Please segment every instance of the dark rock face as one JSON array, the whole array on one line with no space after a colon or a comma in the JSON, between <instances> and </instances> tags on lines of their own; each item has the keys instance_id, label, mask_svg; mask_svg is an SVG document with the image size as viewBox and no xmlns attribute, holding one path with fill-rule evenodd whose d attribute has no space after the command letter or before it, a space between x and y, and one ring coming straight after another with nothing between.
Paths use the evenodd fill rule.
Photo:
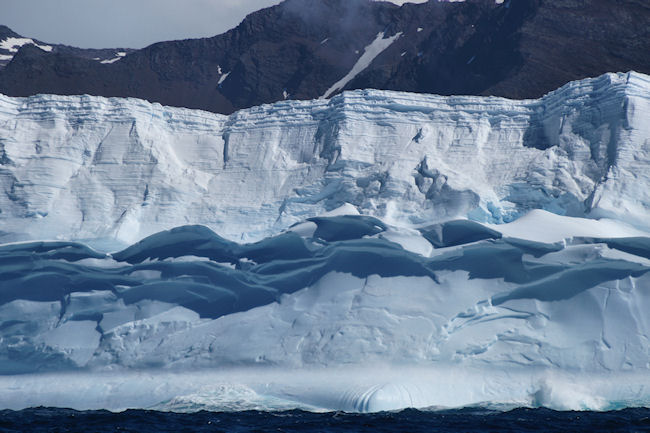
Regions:
<instances>
[{"instance_id":1,"label":"dark rock face","mask_svg":"<svg viewBox=\"0 0 650 433\"><path fill-rule=\"evenodd\" d=\"M49 53L33 45L24 45L0 73L0 92L12 96L25 96L38 93L81 94L137 97L165 104L228 113L238 109L285 99L310 99L319 97L351 70L369 44L383 32L385 38L401 33L399 37L346 85L344 89L373 88L444 94L469 94L527 98L537 97L569 81L608 72L634 70L650 74L650 4L645 0L507 0L499 5L493 0L470 0L450 3L433 0L423 4L407 4L403 6L367 0L286 0L282 4L250 14L236 29L212 38L157 43L141 50L126 51L126 56L112 63L97 62L98 50L83 50L57 46ZM10 29L0 27L0 41L5 39ZM105 50L102 56L115 57L117 50Z\"/></svg>"},{"instance_id":2,"label":"dark rock face","mask_svg":"<svg viewBox=\"0 0 650 433\"><path fill-rule=\"evenodd\" d=\"M110 62L114 61L122 55L125 55L135 50L122 48L110 49L84 49L58 44L49 44L41 41L21 36L5 26L0 25L0 65L0 70L10 63L21 47L26 45L31 47L38 46L46 48L47 52L62 54L66 56L78 57L99 62ZM24 40L29 39L29 41Z\"/></svg>"}]
</instances>

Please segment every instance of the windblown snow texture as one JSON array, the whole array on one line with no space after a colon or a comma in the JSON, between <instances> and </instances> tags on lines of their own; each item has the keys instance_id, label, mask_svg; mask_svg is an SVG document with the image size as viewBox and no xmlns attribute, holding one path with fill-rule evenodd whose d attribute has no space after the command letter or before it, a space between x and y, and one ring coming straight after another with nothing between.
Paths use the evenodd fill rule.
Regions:
<instances>
[{"instance_id":1,"label":"windblown snow texture","mask_svg":"<svg viewBox=\"0 0 650 433\"><path fill-rule=\"evenodd\" d=\"M94 240L94 244L115 250L159 231L187 224L203 224L230 240L252 241L271 236L292 224L348 203L361 212L397 224L431 224L456 218L468 218L479 222L500 223L512 221L533 209L545 209L560 215L616 218L642 228L649 228L650 187L648 141L650 137L650 77L633 72L606 75L571 83L538 100L514 101L500 98L448 97L371 90L346 92L329 100L285 101L241 111L227 117L206 112L164 107L135 99L108 99L87 96L69 97L43 95L27 98L0 97L0 239L4 242L29 239Z\"/></svg>"},{"instance_id":2,"label":"windblown snow texture","mask_svg":"<svg viewBox=\"0 0 650 433\"><path fill-rule=\"evenodd\" d=\"M28 242L0 246L0 373L4 375L91 370L100 384L88 387L88 402L73 398L74 391L63 400L77 407L102 407L131 380L128 372L161 369L171 372L258 366L298 372L315 368L372 368L377 365L409 367L462 369L485 376L469 391L445 397L434 385L427 391L402 382L336 391L322 379L301 391L290 392L290 380L274 395L293 399L295 406L364 411L447 404L469 405L486 400L497 403L528 396L528 404L550 404L560 408L607 408L610 400L650 402L644 379L585 397L558 396L544 383L527 383L541 371L600 375L633 374L648 378L650 319L650 238L620 224L616 233L606 226L601 227L616 238L597 238L599 223L556 216L540 211L527 217L530 225L561 221L568 227L592 226L593 237L572 237L556 243L508 237L509 224L501 232L471 221L459 220L413 230L393 227L371 216L343 215L310 219L279 235L249 245L228 241L203 226L186 226L155 234L117 253L103 254L75 242ZM46 389L39 399L39 385L32 376L8 376L0 380L3 391L0 406L59 404ZM159 401L176 396L174 385L162 389L139 376L144 388L155 386ZM102 373L124 371L109 380L121 386L104 392ZM314 398L314 389L337 394L334 399ZM226 408L232 403L223 389L216 396ZM507 389L498 384L507 370L511 375ZM181 410L183 399L162 407ZM143 401L120 404L142 407ZM288 379L276 376L275 383ZM154 378L154 384L168 381Z\"/></svg>"}]
</instances>

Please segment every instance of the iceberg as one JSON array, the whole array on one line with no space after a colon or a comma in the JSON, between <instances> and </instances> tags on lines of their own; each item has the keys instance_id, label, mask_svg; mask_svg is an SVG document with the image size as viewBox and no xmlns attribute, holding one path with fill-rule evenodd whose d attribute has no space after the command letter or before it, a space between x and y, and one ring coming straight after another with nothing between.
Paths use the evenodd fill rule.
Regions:
<instances>
[{"instance_id":1,"label":"iceberg","mask_svg":"<svg viewBox=\"0 0 650 433\"><path fill-rule=\"evenodd\" d=\"M244 110L226 116L194 110L165 107L134 99L42 95L26 98L0 97L0 242L50 239L83 241L104 250L118 250L154 233L189 224L205 225L228 240L250 242L270 237L296 223L348 204L361 213L396 225L415 226L463 218L491 224L509 223L537 208L572 217L612 218L647 230L650 199L647 146L650 135L650 77L631 71L572 82L538 100L519 101L490 97L454 96L450 97L370 90L345 92L329 100L285 101Z\"/></svg>"},{"instance_id":2,"label":"iceberg","mask_svg":"<svg viewBox=\"0 0 650 433\"><path fill-rule=\"evenodd\" d=\"M416 408L546 406L556 409L601 410L650 405L650 170L650 77L632 71L572 82L538 100L423 95L373 90L345 92L328 100L284 101L223 116L194 110L170 108L134 99L40 95L28 98L0 97L0 409L45 406L119 410L136 407L175 411L222 410L340 410L360 412Z\"/></svg>"},{"instance_id":3,"label":"iceberg","mask_svg":"<svg viewBox=\"0 0 650 433\"><path fill-rule=\"evenodd\" d=\"M204 226L184 226L157 233L115 253L100 253L79 242L19 242L0 247L0 407L17 409L37 405L74 407L79 409L144 407L162 410L204 410L287 409L373 411L417 407L454 407L481 404L599 410L650 403L650 273L650 234L621 222L579 219L537 211L515 222L498 227L461 219L413 229L395 226L372 216L341 213L311 218L260 242L238 243L224 239ZM533 227L556 224L566 229L562 240L540 241ZM532 237L511 237L526 232L516 224L529 224Z\"/></svg>"}]
</instances>

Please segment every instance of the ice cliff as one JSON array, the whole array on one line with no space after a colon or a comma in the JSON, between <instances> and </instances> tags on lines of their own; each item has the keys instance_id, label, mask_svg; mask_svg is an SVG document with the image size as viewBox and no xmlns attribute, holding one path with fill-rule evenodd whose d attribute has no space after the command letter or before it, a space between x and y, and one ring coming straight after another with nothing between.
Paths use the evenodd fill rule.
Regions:
<instances>
[{"instance_id":1,"label":"ice cliff","mask_svg":"<svg viewBox=\"0 0 650 433\"><path fill-rule=\"evenodd\" d=\"M395 224L422 224L462 217L491 223L509 222L532 209L544 209L562 215L617 218L645 228L650 200L648 161L650 153L650 77L632 72L573 82L538 100L513 101L508 99L458 96L445 97L373 90L346 92L329 100L281 102L240 111L228 117L200 111L164 107L139 100L41 95L28 98L0 97L0 240L43 239L113 239L125 245L156 232L185 224L202 224L232 240L258 240L301 220L351 202L362 214L373 215Z\"/></svg>"},{"instance_id":2,"label":"ice cliff","mask_svg":"<svg viewBox=\"0 0 650 433\"><path fill-rule=\"evenodd\" d=\"M569 84L539 100L515 101L497 98L446 97L368 90L342 93L328 101L288 101L241 111L227 117L199 111L167 108L137 100L47 96L0 99L0 408L20 408L38 405L118 409L133 407L171 410L316 409L366 411L433 406L497 405L599 410L650 404L650 167L650 77L635 73L606 75Z\"/></svg>"},{"instance_id":3,"label":"ice cliff","mask_svg":"<svg viewBox=\"0 0 650 433\"><path fill-rule=\"evenodd\" d=\"M607 409L650 402L650 317L650 237L630 227L614 222L561 217L538 210L513 223L492 227L461 219L414 230L394 227L372 217L351 215L312 218L278 235L250 245L231 242L200 226L187 226L156 234L110 256L73 242L28 242L0 246L0 408L45 405L113 408L158 406L164 409L188 410L236 408L313 407L334 410L372 411L417 406L461 406L475 404L545 405L560 409ZM559 224L565 232L558 236L548 229ZM522 229L533 236L521 237Z\"/></svg>"}]
</instances>

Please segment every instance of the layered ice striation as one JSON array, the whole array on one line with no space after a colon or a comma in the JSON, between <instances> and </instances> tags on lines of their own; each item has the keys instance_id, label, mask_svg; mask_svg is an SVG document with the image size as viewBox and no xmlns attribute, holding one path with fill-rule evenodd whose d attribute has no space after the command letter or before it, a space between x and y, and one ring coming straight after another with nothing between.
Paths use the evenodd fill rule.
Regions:
<instances>
[{"instance_id":1,"label":"layered ice striation","mask_svg":"<svg viewBox=\"0 0 650 433\"><path fill-rule=\"evenodd\" d=\"M193 110L168 108L134 99L46 96L0 100L0 408L19 408L37 405L113 409L150 407L165 410L319 409L365 411L434 406L453 407L480 404L549 406L558 409L605 409L650 404L650 225L647 212L650 205L650 77L635 73L606 75L569 84L539 100L514 101L499 98L443 97L371 90L346 92L327 101L287 101L237 112L229 117Z\"/></svg>"},{"instance_id":2,"label":"layered ice striation","mask_svg":"<svg viewBox=\"0 0 650 433\"><path fill-rule=\"evenodd\" d=\"M372 216L339 215L310 218L273 237L247 244L229 241L202 226L185 226L152 235L114 254L100 253L78 242L26 242L0 246L0 407L62 405L80 408L154 407L173 410L295 407L370 411L417 406L460 406L483 403L545 405L561 409L602 409L650 403L650 236L622 223L557 216L544 211L535 211L515 222L494 227L462 219L410 229L398 228ZM535 228L562 225L563 235L535 232ZM529 226L532 237L521 237L522 226Z\"/></svg>"},{"instance_id":3,"label":"layered ice striation","mask_svg":"<svg viewBox=\"0 0 650 433\"><path fill-rule=\"evenodd\" d=\"M186 224L203 224L230 240L249 241L265 238L299 221L348 203L364 214L402 225L429 224L461 217L488 223L507 223L533 209L544 209L561 215L616 218L647 229L650 183L648 166L650 131L650 77L632 72L573 82L538 100L513 101L508 99L461 96L444 97L372 90L346 92L329 100L286 101L240 111L228 117L199 111L164 107L139 100L40 95L28 98L0 98L0 242L33 239L83 240L103 238L108 246L127 245L153 233Z\"/></svg>"}]
</instances>

